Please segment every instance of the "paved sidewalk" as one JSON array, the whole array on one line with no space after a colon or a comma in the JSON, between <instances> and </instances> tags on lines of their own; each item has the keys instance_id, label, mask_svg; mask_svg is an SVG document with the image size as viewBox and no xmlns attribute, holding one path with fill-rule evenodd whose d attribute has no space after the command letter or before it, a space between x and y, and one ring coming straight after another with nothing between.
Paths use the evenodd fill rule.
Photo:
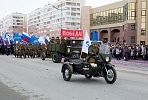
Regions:
<instances>
[{"instance_id":1,"label":"paved sidewalk","mask_svg":"<svg viewBox=\"0 0 148 100\"><path fill-rule=\"evenodd\" d=\"M132 60L126 61L122 59L122 60L111 59L113 60L110 62L116 66L115 68L118 70L123 71L125 71L137 73L148 74L148 61L136 60Z\"/></svg>"},{"instance_id":2,"label":"paved sidewalk","mask_svg":"<svg viewBox=\"0 0 148 100\"><path fill-rule=\"evenodd\" d=\"M122 66L132 66L130 67L134 66L137 67L135 66L139 67L140 64L140 67L147 67L148 69L148 61L140 60L132 60L126 61L122 59L120 60L112 59L112 63L117 64L122 64Z\"/></svg>"}]
</instances>

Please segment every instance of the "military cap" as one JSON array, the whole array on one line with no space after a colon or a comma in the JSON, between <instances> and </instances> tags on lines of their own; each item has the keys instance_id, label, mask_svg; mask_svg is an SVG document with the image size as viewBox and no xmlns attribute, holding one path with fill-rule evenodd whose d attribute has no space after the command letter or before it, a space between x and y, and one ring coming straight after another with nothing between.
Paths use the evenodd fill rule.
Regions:
<instances>
[{"instance_id":1,"label":"military cap","mask_svg":"<svg viewBox=\"0 0 148 100\"><path fill-rule=\"evenodd\" d=\"M92 41L92 45L98 44L97 40L96 42L95 40L93 43Z\"/></svg>"},{"instance_id":2,"label":"military cap","mask_svg":"<svg viewBox=\"0 0 148 100\"><path fill-rule=\"evenodd\" d=\"M55 38L59 39L59 37L57 37Z\"/></svg>"}]
</instances>

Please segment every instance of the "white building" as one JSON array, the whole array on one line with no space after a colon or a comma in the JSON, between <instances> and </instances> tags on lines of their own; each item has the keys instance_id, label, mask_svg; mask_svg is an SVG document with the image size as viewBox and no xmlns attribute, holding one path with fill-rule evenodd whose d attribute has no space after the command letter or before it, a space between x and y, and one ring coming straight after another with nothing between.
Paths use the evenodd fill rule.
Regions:
<instances>
[{"instance_id":1,"label":"white building","mask_svg":"<svg viewBox=\"0 0 148 100\"><path fill-rule=\"evenodd\" d=\"M36 9L36 10L28 14L28 30L30 34L33 34L39 36L43 35L47 35L47 33L50 37L54 36L58 36L61 34L59 34L61 29L72 29L78 30L80 29L81 17L81 7L85 5L85 1L87 0L59 0L55 2L44 6L44 7Z\"/></svg>"},{"instance_id":2,"label":"white building","mask_svg":"<svg viewBox=\"0 0 148 100\"><path fill-rule=\"evenodd\" d=\"M13 34L14 32L18 33L27 32L27 23L26 25L27 19L27 14L17 13L10 13L12 14L8 15L0 20L0 31L3 35L7 32L10 32L8 33Z\"/></svg>"}]
</instances>

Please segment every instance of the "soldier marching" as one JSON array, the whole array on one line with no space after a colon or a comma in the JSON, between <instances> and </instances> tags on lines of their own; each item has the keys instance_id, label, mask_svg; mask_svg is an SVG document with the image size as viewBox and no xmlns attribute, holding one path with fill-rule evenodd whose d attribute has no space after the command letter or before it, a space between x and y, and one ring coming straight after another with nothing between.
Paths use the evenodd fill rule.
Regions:
<instances>
[{"instance_id":1,"label":"soldier marching","mask_svg":"<svg viewBox=\"0 0 148 100\"><path fill-rule=\"evenodd\" d=\"M42 53L45 52L46 53L48 48L46 47L49 45L41 44L41 43L37 45L33 44L25 44L17 43L19 44L15 44L13 49L14 53L14 56L17 58L22 58L26 59L26 57L30 58L34 58L32 59L36 58L40 58ZM59 37L54 38L56 37L52 37L49 43L50 44L66 44L66 41L62 36L61 40Z\"/></svg>"}]
</instances>

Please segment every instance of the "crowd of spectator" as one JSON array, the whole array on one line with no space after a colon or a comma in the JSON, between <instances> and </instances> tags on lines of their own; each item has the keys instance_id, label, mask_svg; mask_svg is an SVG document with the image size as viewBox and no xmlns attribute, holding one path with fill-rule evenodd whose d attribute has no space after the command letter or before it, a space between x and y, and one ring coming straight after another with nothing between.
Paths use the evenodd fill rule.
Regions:
<instances>
[{"instance_id":1,"label":"crowd of spectator","mask_svg":"<svg viewBox=\"0 0 148 100\"><path fill-rule=\"evenodd\" d=\"M121 44L112 45L110 46L110 50L113 58L116 58L118 60L124 59L126 61L133 59L134 60L148 60L148 46L144 45L128 45L125 43Z\"/></svg>"}]
</instances>

